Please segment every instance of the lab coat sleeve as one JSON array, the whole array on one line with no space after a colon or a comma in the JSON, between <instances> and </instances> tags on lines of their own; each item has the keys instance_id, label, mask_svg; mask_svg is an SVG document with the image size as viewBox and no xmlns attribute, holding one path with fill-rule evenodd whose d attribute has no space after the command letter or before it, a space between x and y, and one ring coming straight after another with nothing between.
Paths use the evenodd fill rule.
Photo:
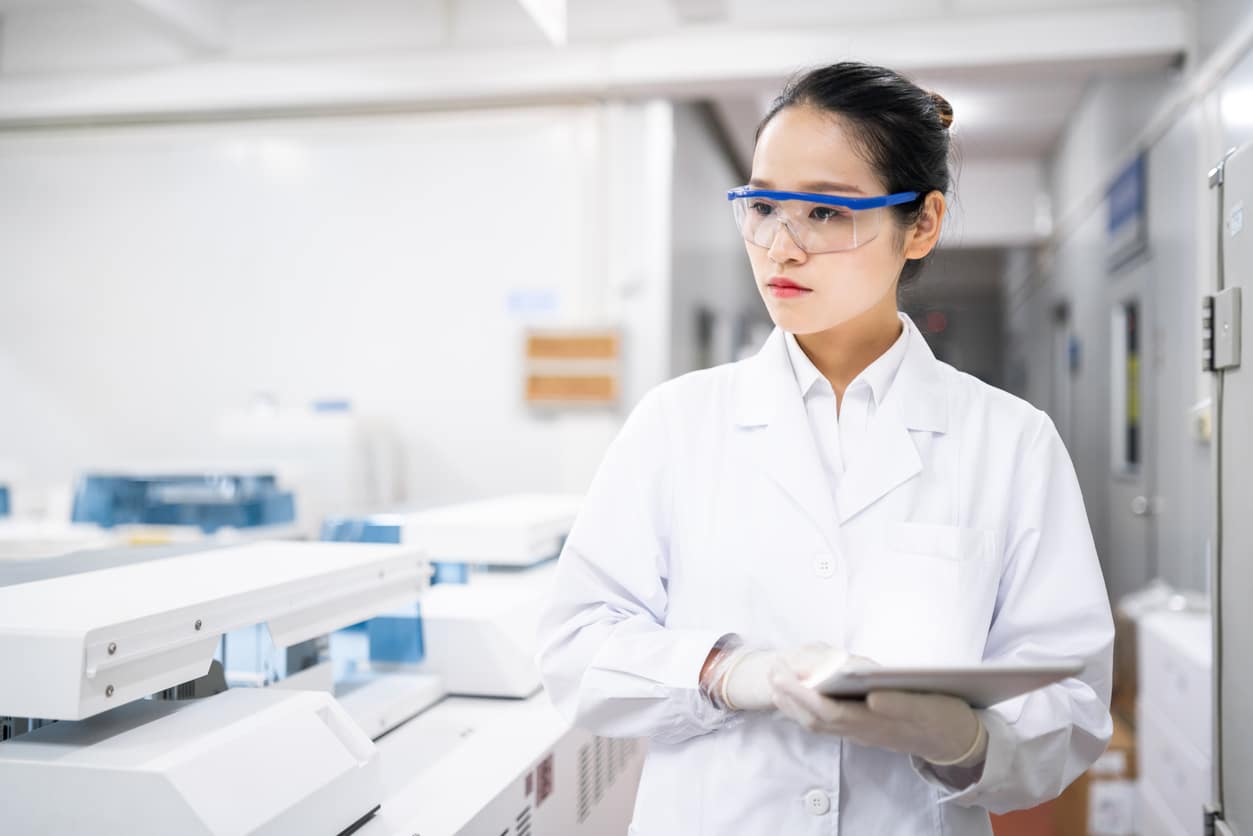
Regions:
<instances>
[{"instance_id":1,"label":"lab coat sleeve","mask_svg":"<svg viewBox=\"0 0 1253 836\"><path fill-rule=\"evenodd\" d=\"M988 732L988 748L981 774L964 789L945 782L932 766L915 757L912 764L921 777L941 789L941 800L968 806L982 806L995 813L1028 808L1057 796L1104 752L1112 733L1110 712L1113 626L1108 599L1074 467L1051 420L1041 412L1037 429L1019 459L1007 528L1004 563L984 659L1040 663L1073 657L1086 663L1082 674L979 712Z\"/></svg>"},{"instance_id":2,"label":"lab coat sleeve","mask_svg":"<svg viewBox=\"0 0 1253 836\"><path fill-rule=\"evenodd\" d=\"M671 524L673 447L668 436L662 390L653 390L635 409L605 455L559 559L552 595L540 624L538 660L543 683L555 706L575 725L609 737L648 737L672 744L714 730L729 721L731 715L714 707L699 689L699 673L711 649L727 632L715 629L677 629L665 626Z\"/></svg>"}]
</instances>

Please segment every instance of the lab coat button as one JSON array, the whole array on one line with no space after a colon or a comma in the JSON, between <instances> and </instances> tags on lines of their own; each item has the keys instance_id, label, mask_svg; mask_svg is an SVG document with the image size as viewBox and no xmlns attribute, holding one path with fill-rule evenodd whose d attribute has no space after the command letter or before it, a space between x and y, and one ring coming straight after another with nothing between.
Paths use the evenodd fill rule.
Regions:
<instances>
[{"instance_id":1,"label":"lab coat button","mask_svg":"<svg viewBox=\"0 0 1253 836\"><path fill-rule=\"evenodd\" d=\"M835 562L832 556L828 554L821 554L814 558L813 565L815 573L818 577L825 578L829 578L833 576L835 572Z\"/></svg>"},{"instance_id":2,"label":"lab coat button","mask_svg":"<svg viewBox=\"0 0 1253 836\"><path fill-rule=\"evenodd\" d=\"M826 792L819 789L813 789L806 793L804 798L806 809L812 814L816 816L824 815L829 812L831 804L829 797Z\"/></svg>"}]
</instances>

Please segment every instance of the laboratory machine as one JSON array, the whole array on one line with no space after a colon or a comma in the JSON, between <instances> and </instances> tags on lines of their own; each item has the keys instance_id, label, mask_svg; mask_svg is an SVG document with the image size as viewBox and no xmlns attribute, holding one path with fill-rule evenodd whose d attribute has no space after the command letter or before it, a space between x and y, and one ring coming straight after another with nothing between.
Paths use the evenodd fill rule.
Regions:
<instances>
[{"instance_id":1,"label":"laboratory machine","mask_svg":"<svg viewBox=\"0 0 1253 836\"><path fill-rule=\"evenodd\" d=\"M291 524L295 518L295 499L292 492L280 489L275 476L269 473L185 472L157 474L89 474L79 480L74 493L72 522L93 523L104 528L131 525L190 527L212 534L222 529L246 529Z\"/></svg>"},{"instance_id":2,"label":"laboratory machine","mask_svg":"<svg viewBox=\"0 0 1253 836\"><path fill-rule=\"evenodd\" d=\"M392 801L360 832L365 836L381 836L406 830L427 834L626 833L644 754L643 741L605 739L569 727L542 691L535 661L537 628L559 554L581 504L579 495L520 494L424 510L328 520L323 535L328 539L420 544L435 564L432 583L416 606L399 607L367 623L364 636L367 669L438 678L448 697L376 741L384 754L384 773ZM431 796L446 799L442 806L422 803Z\"/></svg>"},{"instance_id":3,"label":"laboratory machine","mask_svg":"<svg viewBox=\"0 0 1253 836\"><path fill-rule=\"evenodd\" d=\"M187 468L160 473L119 471L84 475L75 483L68 518L0 515L0 562L53 557L86 550L155 545L206 543L226 544L261 539L291 539L301 535L294 523L295 498L293 492L281 488L273 473L240 470L206 470Z\"/></svg>"},{"instance_id":4,"label":"laboratory machine","mask_svg":"<svg viewBox=\"0 0 1253 836\"><path fill-rule=\"evenodd\" d=\"M264 622L277 645L291 646L418 596L427 582L428 565L417 547L275 542L247 544L83 571L64 561L65 574L0 587L0 704L9 739L0 744L0 787L5 788L5 830L25 834L91 833L95 834L344 833L371 816L383 801L382 768L377 748L328 692L254 688L225 689L215 680L213 658L223 633Z\"/></svg>"},{"instance_id":5,"label":"laboratory machine","mask_svg":"<svg viewBox=\"0 0 1253 836\"><path fill-rule=\"evenodd\" d=\"M21 833L360 834L369 836L626 833L644 752L643 741L602 739L568 726L540 689L534 662L534 627L554 562L578 503L570 498L524 496L394 516L393 543L257 542L223 547L209 542L95 551L0 566L0 739L0 786L16 800L4 823ZM251 631L255 625L288 664L250 681L228 681L227 669L240 669L222 637ZM356 641L357 664L335 668L336 636ZM368 626L380 617L391 619L392 633L371 643ZM432 586L433 564L460 568ZM399 653L399 632L419 631L402 641L417 653Z\"/></svg>"}]
</instances>

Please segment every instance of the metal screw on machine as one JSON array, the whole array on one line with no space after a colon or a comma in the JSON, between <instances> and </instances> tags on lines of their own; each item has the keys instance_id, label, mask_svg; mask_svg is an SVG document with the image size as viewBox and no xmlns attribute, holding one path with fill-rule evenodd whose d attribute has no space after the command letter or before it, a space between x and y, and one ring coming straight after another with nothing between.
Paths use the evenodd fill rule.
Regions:
<instances>
[{"instance_id":1,"label":"metal screw on machine","mask_svg":"<svg viewBox=\"0 0 1253 836\"><path fill-rule=\"evenodd\" d=\"M1143 496L1135 496L1131 502L1131 509L1133 514L1137 516L1148 516L1150 504L1147 497Z\"/></svg>"},{"instance_id":2,"label":"metal screw on machine","mask_svg":"<svg viewBox=\"0 0 1253 836\"><path fill-rule=\"evenodd\" d=\"M112 656L116 653L117 647L116 642L110 642L107 648L108 655Z\"/></svg>"},{"instance_id":3,"label":"metal screw on machine","mask_svg":"<svg viewBox=\"0 0 1253 836\"><path fill-rule=\"evenodd\" d=\"M199 619L197 619L194 625L194 629L197 631L200 631L202 627L202 621Z\"/></svg>"},{"instance_id":4,"label":"metal screw on machine","mask_svg":"<svg viewBox=\"0 0 1253 836\"><path fill-rule=\"evenodd\" d=\"M106 697L112 697L114 693L114 686L110 684L106 686L105 693Z\"/></svg>"}]
</instances>

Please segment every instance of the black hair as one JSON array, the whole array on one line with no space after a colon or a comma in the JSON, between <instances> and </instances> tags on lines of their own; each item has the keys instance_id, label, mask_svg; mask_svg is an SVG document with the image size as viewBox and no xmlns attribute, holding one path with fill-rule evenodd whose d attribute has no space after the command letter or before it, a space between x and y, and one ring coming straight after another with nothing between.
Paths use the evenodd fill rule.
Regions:
<instances>
[{"instance_id":1,"label":"black hair","mask_svg":"<svg viewBox=\"0 0 1253 836\"><path fill-rule=\"evenodd\" d=\"M757 129L757 136L782 109L793 106L810 106L842 117L849 126L862 154L883 180L889 193L918 191L918 199L891 208L900 227L908 227L918 219L927 194L934 191L947 195L952 185L949 165L950 145L949 127L953 120L953 109L942 96L925 91L892 69L855 62L842 62L804 72L790 80L773 103ZM899 278L902 289L915 281L926 259L908 259Z\"/></svg>"}]
</instances>

